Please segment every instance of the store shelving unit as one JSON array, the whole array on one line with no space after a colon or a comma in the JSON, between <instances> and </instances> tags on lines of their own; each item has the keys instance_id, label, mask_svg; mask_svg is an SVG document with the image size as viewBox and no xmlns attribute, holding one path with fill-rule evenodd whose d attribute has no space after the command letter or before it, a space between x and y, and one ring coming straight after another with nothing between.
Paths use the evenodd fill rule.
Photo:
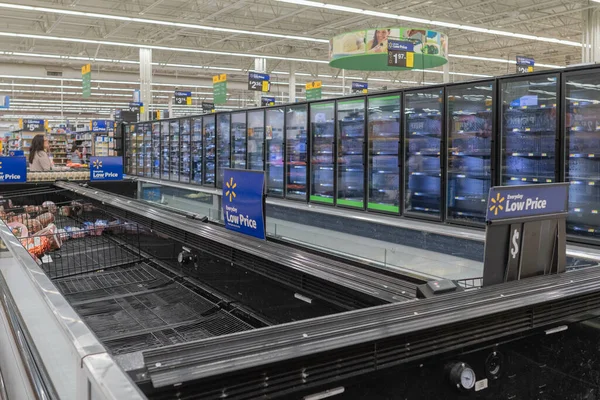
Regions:
<instances>
[{"instance_id":1,"label":"store shelving unit","mask_svg":"<svg viewBox=\"0 0 600 400\"><path fill-rule=\"evenodd\" d=\"M245 110L244 112L231 113L232 123L231 129L232 147L232 156L231 160L233 169L246 169L247 165L247 118Z\"/></svg>"},{"instance_id":2,"label":"store shelving unit","mask_svg":"<svg viewBox=\"0 0 600 400\"><path fill-rule=\"evenodd\" d=\"M448 149L447 154L448 159L447 176L447 218L457 221L483 223L485 219L487 198L492 182L493 173L492 164L492 148L494 108L494 82L468 84L449 87L446 92L447 118Z\"/></svg>"},{"instance_id":3,"label":"store shelving unit","mask_svg":"<svg viewBox=\"0 0 600 400\"><path fill-rule=\"evenodd\" d=\"M308 107L304 105L286 107L285 120L286 172L286 198L306 201L307 197L307 173L308 151L308 128L307 124L308 116Z\"/></svg>"},{"instance_id":4,"label":"store shelving unit","mask_svg":"<svg viewBox=\"0 0 600 400\"><path fill-rule=\"evenodd\" d=\"M365 98L349 100L341 100L337 102L337 191L336 204L340 206L364 209L365 203Z\"/></svg>"},{"instance_id":5,"label":"store shelving unit","mask_svg":"<svg viewBox=\"0 0 600 400\"><path fill-rule=\"evenodd\" d=\"M264 110L252 110L247 113L247 136L248 170L264 170L265 142L265 133Z\"/></svg>"},{"instance_id":6,"label":"store shelving unit","mask_svg":"<svg viewBox=\"0 0 600 400\"><path fill-rule=\"evenodd\" d=\"M217 114L217 170L216 187L218 188L222 187L223 183L224 169L230 168L231 162L231 115L226 113Z\"/></svg>"},{"instance_id":7,"label":"store shelving unit","mask_svg":"<svg viewBox=\"0 0 600 400\"><path fill-rule=\"evenodd\" d=\"M267 186L267 192L269 196L280 197L284 197L284 130L285 116L283 107L274 107L266 110L266 151L267 153L265 165L265 171Z\"/></svg>"},{"instance_id":8,"label":"store shelving unit","mask_svg":"<svg viewBox=\"0 0 600 400\"><path fill-rule=\"evenodd\" d=\"M180 121L180 155L179 153L181 170L180 171L180 182L189 183L191 178L192 168L192 156L191 152L192 148L191 143L191 121L188 117Z\"/></svg>"},{"instance_id":9,"label":"store shelving unit","mask_svg":"<svg viewBox=\"0 0 600 400\"><path fill-rule=\"evenodd\" d=\"M204 149L204 185L206 186L215 187L216 171L216 134L215 115L207 115L203 117L203 127Z\"/></svg>"},{"instance_id":10,"label":"store shelving unit","mask_svg":"<svg viewBox=\"0 0 600 400\"><path fill-rule=\"evenodd\" d=\"M310 182L310 201L316 203L333 205L335 201L335 103L333 102L310 103L311 133L311 141Z\"/></svg>"},{"instance_id":11,"label":"store shelving unit","mask_svg":"<svg viewBox=\"0 0 600 400\"><path fill-rule=\"evenodd\" d=\"M192 181L197 184L203 184L203 122L202 117L197 117L192 120Z\"/></svg>"},{"instance_id":12,"label":"store shelving unit","mask_svg":"<svg viewBox=\"0 0 600 400\"><path fill-rule=\"evenodd\" d=\"M368 210L373 211L397 214L400 212L400 162L399 158L400 150L400 95L384 96L368 98L368 181L369 185L367 206Z\"/></svg>"}]
</instances>

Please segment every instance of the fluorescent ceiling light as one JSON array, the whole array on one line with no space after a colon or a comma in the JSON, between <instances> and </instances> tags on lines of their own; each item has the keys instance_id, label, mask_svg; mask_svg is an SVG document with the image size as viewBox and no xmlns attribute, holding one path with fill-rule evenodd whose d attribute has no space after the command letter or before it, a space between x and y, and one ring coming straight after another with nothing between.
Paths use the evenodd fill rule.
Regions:
<instances>
[{"instance_id":1,"label":"fluorescent ceiling light","mask_svg":"<svg viewBox=\"0 0 600 400\"><path fill-rule=\"evenodd\" d=\"M277 38L323 43L328 43L329 41L325 39L314 38L301 36L290 35L234 29L201 25L186 23L182 23L151 19L104 14L71 10L60 9L12 4L0 3L0 8L21 10L24 11L35 11L45 13L59 14L84 17L140 23L191 29L224 32L236 34L243 34L257 36L261 36Z\"/></svg>"},{"instance_id":2,"label":"fluorescent ceiling light","mask_svg":"<svg viewBox=\"0 0 600 400\"><path fill-rule=\"evenodd\" d=\"M303 6L336 10L350 13L375 16L378 17L413 22L422 24L442 26L468 31L519 38L530 40L547 42L560 44L569 46L582 47L582 43L571 41L523 34L497 30L474 26L446 22L412 17L396 14L374 11L351 7L341 6L321 2L301 0L276 0L276 1Z\"/></svg>"}]
</instances>

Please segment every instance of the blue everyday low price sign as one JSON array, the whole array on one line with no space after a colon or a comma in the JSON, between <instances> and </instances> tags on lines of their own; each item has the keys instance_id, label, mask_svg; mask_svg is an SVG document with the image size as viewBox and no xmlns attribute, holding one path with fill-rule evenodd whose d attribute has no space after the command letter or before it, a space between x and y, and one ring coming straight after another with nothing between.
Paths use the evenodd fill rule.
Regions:
<instances>
[{"instance_id":1,"label":"blue everyday low price sign","mask_svg":"<svg viewBox=\"0 0 600 400\"><path fill-rule=\"evenodd\" d=\"M106 132L107 130L107 121L105 120L93 120L91 124L92 126L92 132Z\"/></svg>"},{"instance_id":2,"label":"blue everyday low price sign","mask_svg":"<svg viewBox=\"0 0 600 400\"><path fill-rule=\"evenodd\" d=\"M225 225L227 229L258 238L264 240L266 239L265 230L264 197L264 187L265 183L264 172L260 171L250 171L244 170L224 169L223 197L223 209Z\"/></svg>"},{"instance_id":3,"label":"blue everyday low price sign","mask_svg":"<svg viewBox=\"0 0 600 400\"><path fill-rule=\"evenodd\" d=\"M27 162L26 157L0 157L0 183L22 183L26 182L27 176Z\"/></svg>"},{"instance_id":4,"label":"blue everyday low price sign","mask_svg":"<svg viewBox=\"0 0 600 400\"><path fill-rule=\"evenodd\" d=\"M118 181L123 179L123 161L122 157L90 157L90 181Z\"/></svg>"},{"instance_id":5,"label":"blue everyday low price sign","mask_svg":"<svg viewBox=\"0 0 600 400\"><path fill-rule=\"evenodd\" d=\"M569 183L558 183L554 184L548 184L494 187L490 189L488 201L486 220L491 221L523 217L538 216L552 214L564 213L568 212L568 197Z\"/></svg>"}]
</instances>

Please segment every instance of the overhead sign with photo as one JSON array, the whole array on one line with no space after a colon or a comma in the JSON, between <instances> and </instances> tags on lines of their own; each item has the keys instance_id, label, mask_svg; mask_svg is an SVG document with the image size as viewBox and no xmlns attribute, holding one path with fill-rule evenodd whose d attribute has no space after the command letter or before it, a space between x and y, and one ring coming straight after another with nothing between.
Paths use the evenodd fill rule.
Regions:
<instances>
[{"instance_id":1,"label":"overhead sign with photo","mask_svg":"<svg viewBox=\"0 0 600 400\"><path fill-rule=\"evenodd\" d=\"M525 74L534 72L534 68L535 62L533 58L525 57L521 56L517 56L516 58L517 68L517 73L520 74Z\"/></svg>"},{"instance_id":2,"label":"overhead sign with photo","mask_svg":"<svg viewBox=\"0 0 600 400\"><path fill-rule=\"evenodd\" d=\"M270 90L270 75L262 73L250 72L248 78L248 90L254 91L269 92Z\"/></svg>"},{"instance_id":3,"label":"overhead sign with photo","mask_svg":"<svg viewBox=\"0 0 600 400\"><path fill-rule=\"evenodd\" d=\"M192 93L189 91L175 91L174 97L175 103L175 104L180 105L192 105Z\"/></svg>"}]
</instances>

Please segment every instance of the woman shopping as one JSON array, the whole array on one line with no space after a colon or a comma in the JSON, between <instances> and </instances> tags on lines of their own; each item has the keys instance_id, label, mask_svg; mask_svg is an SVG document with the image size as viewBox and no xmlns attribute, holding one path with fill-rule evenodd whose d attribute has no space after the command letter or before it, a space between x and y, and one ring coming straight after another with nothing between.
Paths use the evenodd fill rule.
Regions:
<instances>
[{"instance_id":1,"label":"woman shopping","mask_svg":"<svg viewBox=\"0 0 600 400\"><path fill-rule=\"evenodd\" d=\"M51 170L53 166L52 161L49 157L47 151L49 148L49 144L47 140L43 134L38 134L32 140L30 149L29 153L29 157L30 171L34 172L49 171Z\"/></svg>"},{"instance_id":2,"label":"woman shopping","mask_svg":"<svg viewBox=\"0 0 600 400\"><path fill-rule=\"evenodd\" d=\"M76 143L75 144L74 142L71 150L70 159L71 163L78 164L82 163L82 153L79 149Z\"/></svg>"}]
</instances>

